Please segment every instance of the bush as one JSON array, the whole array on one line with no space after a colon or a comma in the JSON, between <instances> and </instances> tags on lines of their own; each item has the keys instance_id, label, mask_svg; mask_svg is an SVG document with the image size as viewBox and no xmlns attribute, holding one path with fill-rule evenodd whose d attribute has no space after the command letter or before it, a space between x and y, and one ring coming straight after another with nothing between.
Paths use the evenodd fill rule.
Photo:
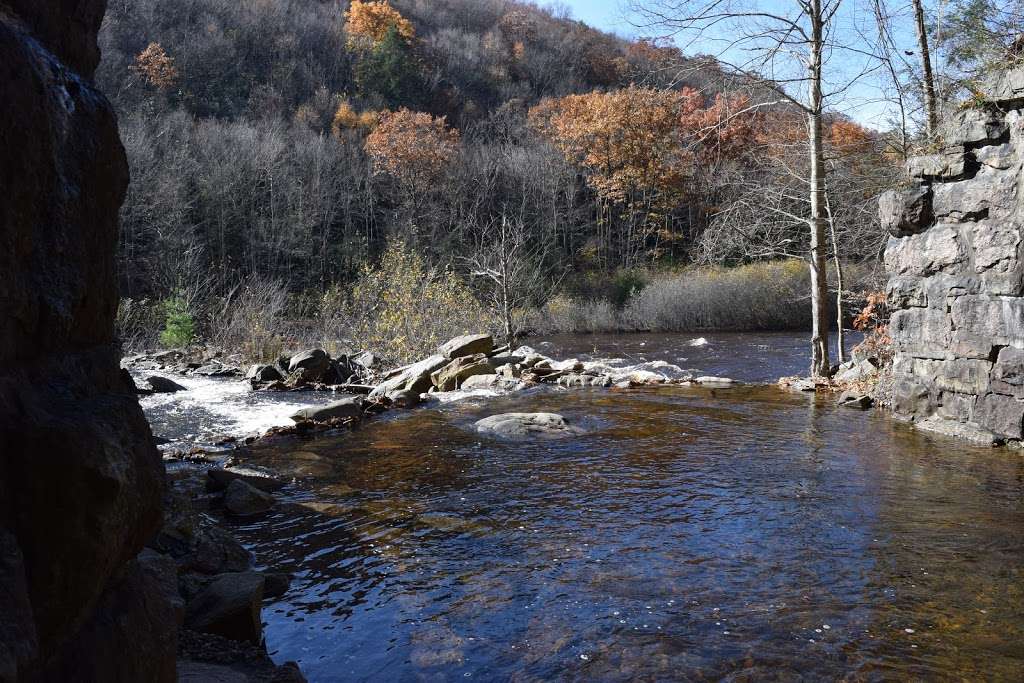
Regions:
<instances>
[{"instance_id":1,"label":"bush","mask_svg":"<svg viewBox=\"0 0 1024 683\"><path fill-rule=\"evenodd\" d=\"M233 294L224 299L221 312L210 321L210 341L225 350L239 352L247 359L253 362L270 361L280 356L284 345L282 334L286 325L285 317L288 301L288 292L282 282L253 276L245 280Z\"/></svg>"},{"instance_id":2,"label":"bush","mask_svg":"<svg viewBox=\"0 0 1024 683\"><path fill-rule=\"evenodd\" d=\"M173 296L163 301L162 305L165 315L164 329L160 334L160 341L163 346L171 348L178 348L186 346L192 342L195 336L193 315L189 311L186 299L179 293L175 293Z\"/></svg>"},{"instance_id":3,"label":"bush","mask_svg":"<svg viewBox=\"0 0 1024 683\"><path fill-rule=\"evenodd\" d=\"M124 352L136 352L154 346L158 340L165 317L165 312L162 303L146 299L122 298L119 304L116 320L116 333Z\"/></svg>"},{"instance_id":4,"label":"bush","mask_svg":"<svg viewBox=\"0 0 1024 683\"><path fill-rule=\"evenodd\" d=\"M663 332L810 330L809 275L807 264L801 260L792 260L756 263L732 268L689 268L678 272L647 276L649 281L639 291L623 273L609 282L620 281L620 286L606 289L608 299L589 299L562 295L552 300L531 321L535 330L546 332L652 331ZM844 267L844 302L847 318L862 306L862 291L878 288L879 270L868 265L851 264ZM630 283L633 294L620 308L612 297L625 289L625 283ZM829 298L830 320L835 320L834 292ZM836 281L834 273L830 273L830 283L834 286Z\"/></svg>"},{"instance_id":5,"label":"bush","mask_svg":"<svg viewBox=\"0 0 1024 683\"><path fill-rule=\"evenodd\" d=\"M630 328L655 331L746 330L773 330L810 329L809 276L807 265L798 259L779 262L759 263L732 268L712 268L688 269L680 273L656 278L628 304L623 314L626 323Z\"/></svg>"},{"instance_id":6,"label":"bush","mask_svg":"<svg viewBox=\"0 0 1024 683\"><path fill-rule=\"evenodd\" d=\"M411 362L434 352L439 345L458 335L486 331L491 327L487 314L466 285L449 269L429 268L424 259L402 241L396 240L389 243L378 264L364 267L357 282L347 297L340 288L334 287L322 298L320 316L327 347L342 340L354 349L369 349L380 355L387 361L397 363Z\"/></svg>"}]
</instances>

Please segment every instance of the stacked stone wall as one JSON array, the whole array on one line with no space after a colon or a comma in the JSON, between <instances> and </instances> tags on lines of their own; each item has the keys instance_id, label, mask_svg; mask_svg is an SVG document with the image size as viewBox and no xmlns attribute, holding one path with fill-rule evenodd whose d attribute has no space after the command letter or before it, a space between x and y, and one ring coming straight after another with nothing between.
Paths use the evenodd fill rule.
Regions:
<instances>
[{"instance_id":1,"label":"stacked stone wall","mask_svg":"<svg viewBox=\"0 0 1024 683\"><path fill-rule=\"evenodd\" d=\"M892 314L889 330L895 346L893 397L893 412L926 428L984 442L1019 441L1024 437L1024 259L1021 246L1024 218L1024 67L995 76L987 87L988 99L983 105L962 110L947 118L940 151L908 161L908 186L882 196L879 215L891 234L885 256L889 279L887 293Z\"/></svg>"}]
</instances>

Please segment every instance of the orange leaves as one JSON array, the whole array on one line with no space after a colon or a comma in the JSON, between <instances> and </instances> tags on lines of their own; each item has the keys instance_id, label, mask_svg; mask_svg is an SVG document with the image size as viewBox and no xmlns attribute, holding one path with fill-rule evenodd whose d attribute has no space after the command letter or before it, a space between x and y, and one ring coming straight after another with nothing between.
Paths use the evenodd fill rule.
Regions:
<instances>
[{"instance_id":1,"label":"orange leaves","mask_svg":"<svg viewBox=\"0 0 1024 683\"><path fill-rule=\"evenodd\" d=\"M568 160L588 169L590 185L605 199L618 202L625 200L630 193L645 188L666 191L678 185L681 178L678 139L677 134L683 97L679 92L633 87L609 93L597 92L544 101L530 111L531 124L554 144Z\"/></svg>"},{"instance_id":2,"label":"orange leaves","mask_svg":"<svg viewBox=\"0 0 1024 683\"><path fill-rule=\"evenodd\" d=\"M868 152L874 145L876 141L876 135L871 131L849 120L839 119L832 123L829 130L829 137L833 147L841 155L862 154Z\"/></svg>"},{"instance_id":3,"label":"orange leaves","mask_svg":"<svg viewBox=\"0 0 1024 683\"><path fill-rule=\"evenodd\" d=\"M143 77L148 84L160 90L165 91L170 89L178 82L179 74L173 60L159 43L151 42L136 58L131 69Z\"/></svg>"},{"instance_id":4,"label":"orange leaves","mask_svg":"<svg viewBox=\"0 0 1024 683\"><path fill-rule=\"evenodd\" d=\"M385 0L352 0L349 9L345 11L346 22L345 29L349 36L350 47L372 47L383 41L389 31L395 30L400 38L407 42L411 42L415 36L414 26Z\"/></svg>"},{"instance_id":5,"label":"orange leaves","mask_svg":"<svg viewBox=\"0 0 1024 683\"><path fill-rule=\"evenodd\" d=\"M632 86L607 93L597 92L544 101L530 112L531 123L561 151L566 159L587 169L591 186L606 200L622 202L633 192L650 192L660 194L669 202L679 190L685 178L692 174L694 162L741 155L760 124L760 117L748 110L748 100L744 97L718 96L710 107L705 107L703 96L694 89L663 90Z\"/></svg>"},{"instance_id":6,"label":"orange leaves","mask_svg":"<svg viewBox=\"0 0 1024 683\"><path fill-rule=\"evenodd\" d=\"M396 178L413 190L422 190L445 169L458 152L459 132L447 126L444 116L437 119L426 113L402 109L396 112L382 114L377 126L367 138L364 148L373 160L379 172L384 172Z\"/></svg>"}]
</instances>

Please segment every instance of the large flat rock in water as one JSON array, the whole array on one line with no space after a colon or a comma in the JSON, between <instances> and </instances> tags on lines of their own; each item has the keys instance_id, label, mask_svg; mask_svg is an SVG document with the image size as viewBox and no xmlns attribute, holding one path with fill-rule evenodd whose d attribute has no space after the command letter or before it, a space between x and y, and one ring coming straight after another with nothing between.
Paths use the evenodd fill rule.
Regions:
<instances>
[{"instance_id":1,"label":"large flat rock in water","mask_svg":"<svg viewBox=\"0 0 1024 683\"><path fill-rule=\"evenodd\" d=\"M508 438L563 438L583 434L582 430L569 424L563 416L552 413L508 413L491 416L480 420L474 424L478 432Z\"/></svg>"}]
</instances>

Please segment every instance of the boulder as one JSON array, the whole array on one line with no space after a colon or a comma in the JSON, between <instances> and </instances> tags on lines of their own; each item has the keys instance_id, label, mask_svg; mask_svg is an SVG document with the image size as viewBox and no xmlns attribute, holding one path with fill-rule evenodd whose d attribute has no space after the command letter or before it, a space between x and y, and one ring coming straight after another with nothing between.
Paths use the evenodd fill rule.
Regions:
<instances>
[{"instance_id":1,"label":"boulder","mask_svg":"<svg viewBox=\"0 0 1024 683\"><path fill-rule=\"evenodd\" d=\"M858 362L851 362L840 366L839 371L834 375L833 379L838 382L843 383L848 383L864 381L878 375L878 369L874 364L867 360L862 360Z\"/></svg>"},{"instance_id":2,"label":"boulder","mask_svg":"<svg viewBox=\"0 0 1024 683\"><path fill-rule=\"evenodd\" d=\"M262 638L261 605L264 595L265 577L257 572L239 572L219 575L187 604L186 608L185 625L192 630L218 635L233 640L259 643Z\"/></svg>"},{"instance_id":3,"label":"boulder","mask_svg":"<svg viewBox=\"0 0 1024 683\"><path fill-rule=\"evenodd\" d=\"M208 523L199 527L188 540L183 550L174 555L181 571L196 571L208 574L246 571L252 563L252 555L235 537L221 527Z\"/></svg>"},{"instance_id":4,"label":"boulder","mask_svg":"<svg viewBox=\"0 0 1024 683\"><path fill-rule=\"evenodd\" d=\"M113 109L92 81L99 54L96 38L107 5L103 0L49 1L10 0L0 11L0 114L0 274L0 502L0 680L173 680L173 617L163 622L153 617L169 606L160 592L147 593L136 558L159 525L166 475L133 387L123 379L114 327L118 296L115 258L119 213L130 176ZM62 669L62 663L78 663L78 669Z\"/></svg>"},{"instance_id":5,"label":"boulder","mask_svg":"<svg viewBox=\"0 0 1024 683\"><path fill-rule=\"evenodd\" d=\"M376 368L380 363L378 357L373 353L369 351L364 351L350 358L352 362L366 370L371 370Z\"/></svg>"},{"instance_id":6,"label":"boulder","mask_svg":"<svg viewBox=\"0 0 1024 683\"><path fill-rule=\"evenodd\" d=\"M293 373L301 371L308 377L313 378L318 377L324 373L330 367L330 357L323 349L310 349L298 353L292 356L289 361L288 368L289 373Z\"/></svg>"},{"instance_id":7,"label":"boulder","mask_svg":"<svg viewBox=\"0 0 1024 683\"><path fill-rule=\"evenodd\" d=\"M436 372L432 373L431 378L433 385L441 391L452 391L461 387L464 380L475 375L494 374L494 367L485 355L480 354L458 358Z\"/></svg>"},{"instance_id":8,"label":"boulder","mask_svg":"<svg viewBox=\"0 0 1024 683\"><path fill-rule=\"evenodd\" d=\"M438 354L429 357L412 365L400 369L376 387L370 394L370 398L384 397L390 392L407 390L425 394L433 385L431 374L442 367L448 364L449 360L445 356Z\"/></svg>"},{"instance_id":9,"label":"boulder","mask_svg":"<svg viewBox=\"0 0 1024 683\"><path fill-rule=\"evenodd\" d=\"M920 233L927 229L932 220L932 202L933 198L931 186L916 180L910 187L900 190L890 190L882 194L879 200L879 217L882 225L893 237L903 237Z\"/></svg>"},{"instance_id":10,"label":"boulder","mask_svg":"<svg viewBox=\"0 0 1024 683\"><path fill-rule=\"evenodd\" d=\"M264 590L264 598L277 598L286 594L290 587L291 582L291 578L287 573L273 572L264 572L265 583Z\"/></svg>"},{"instance_id":11,"label":"boulder","mask_svg":"<svg viewBox=\"0 0 1024 683\"><path fill-rule=\"evenodd\" d=\"M290 417L294 422L315 421L325 421L333 419L358 418L362 416L363 400L362 396L352 395L322 406L312 406L301 410Z\"/></svg>"},{"instance_id":12,"label":"boulder","mask_svg":"<svg viewBox=\"0 0 1024 683\"><path fill-rule=\"evenodd\" d=\"M246 379L255 380L259 382L271 382L284 380L284 376L278 368L273 365L256 364L251 366L245 375Z\"/></svg>"},{"instance_id":13,"label":"boulder","mask_svg":"<svg viewBox=\"0 0 1024 683\"><path fill-rule=\"evenodd\" d=\"M477 335L464 335L453 339L445 343L439 348L438 353L450 360L477 354L489 354L493 349L493 339L492 335L481 334Z\"/></svg>"},{"instance_id":14,"label":"boulder","mask_svg":"<svg viewBox=\"0 0 1024 683\"><path fill-rule=\"evenodd\" d=\"M275 498L270 494L260 490L241 479L234 479L228 485L225 491L224 500L225 509L234 516L247 517L262 514L273 508L276 503Z\"/></svg>"},{"instance_id":15,"label":"boulder","mask_svg":"<svg viewBox=\"0 0 1024 683\"><path fill-rule=\"evenodd\" d=\"M192 374L208 377L226 377L237 376L241 374L238 368L231 366L224 365L216 361L199 366L192 371Z\"/></svg>"},{"instance_id":16,"label":"boulder","mask_svg":"<svg viewBox=\"0 0 1024 683\"><path fill-rule=\"evenodd\" d=\"M387 399L391 402L394 407L402 409L410 409L415 407L421 403L421 394L410 390L394 391L387 394Z\"/></svg>"},{"instance_id":17,"label":"boulder","mask_svg":"<svg viewBox=\"0 0 1024 683\"><path fill-rule=\"evenodd\" d=\"M508 413L491 416L480 420L475 423L476 429L479 433L509 438L517 438L536 437L549 439L554 438L562 438L579 435L583 431L576 427L571 426L562 415L551 413Z\"/></svg>"},{"instance_id":18,"label":"boulder","mask_svg":"<svg viewBox=\"0 0 1024 683\"><path fill-rule=\"evenodd\" d=\"M186 390L185 387L165 377L155 375L146 378L145 382L149 385L150 390L154 393L173 393Z\"/></svg>"},{"instance_id":19,"label":"boulder","mask_svg":"<svg viewBox=\"0 0 1024 683\"><path fill-rule=\"evenodd\" d=\"M870 396L851 391L847 391L842 393L837 404L844 407L866 410L873 406L874 401Z\"/></svg>"},{"instance_id":20,"label":"boulder","mask_svg":"<svg viewBox=\"0 0 1024 683\"><path fill-rule=\"evenodd\" d=\"M497 384L499 380L499 376L495 374L480 374L466 378L461 387L464 391L487 389L493 389Z\"/></svg>"}]
</instances>

